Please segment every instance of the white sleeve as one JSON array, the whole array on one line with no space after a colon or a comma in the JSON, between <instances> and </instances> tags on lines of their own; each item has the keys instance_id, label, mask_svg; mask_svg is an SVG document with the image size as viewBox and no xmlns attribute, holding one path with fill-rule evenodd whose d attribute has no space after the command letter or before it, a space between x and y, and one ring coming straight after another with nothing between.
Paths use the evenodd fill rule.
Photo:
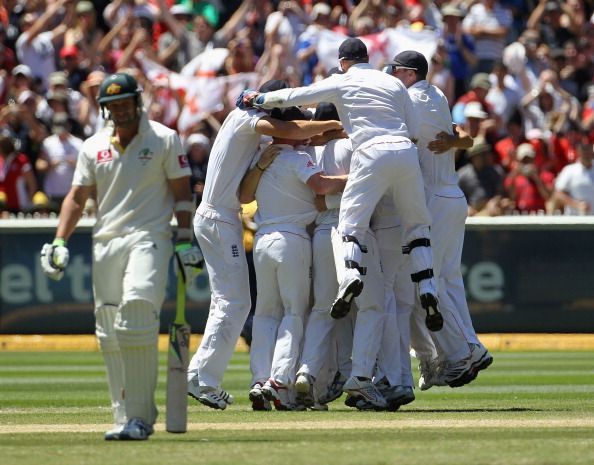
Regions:
<instances>
[{"instance_id":1,"label":"white sleeve","mask_svg":"<svg viewBox=\"0 0 594 465\"><path fill-rule=\"evenodd\" d=\"M165 158L164 165L167 178L170 179L175 179L191 175L190 165L187 156L183 150L181 144L181 142L177 133L173 132L164 140Z\"/></svg>"},{"instance_id":2,"label":"white sleeve","mask_svg":"<svg viewBox=\"0 0 594 465\"><path fill-rule=\"evenodd\" d=\"M333 75L328 78L317 82L309 86L294 88L283 89L263 94L265 103L257 105L262 108L269 109L277 107L281 108L293 106L299 106L317 103L322 101L326 102L335 103L338 95L337 90L338 77L341 75Z\"/></svg>"},{"instance_id":3,"label":"white sleeve","mask_svg":"<svg viewBox=\"0 0 594 465\"><path fill-rule=\"evenodd\" d=\"M570 176L567 167L564 167L558 175L555 181L555 190L561 191L565 191L566 192L569 186Z\"/></svg>"},{"instance_id":4,"label":"white sleeve","mask_svg":"<svg viewBox=\"0 0 594 465\"><path fill-rule=\"evenodd\" d=\"M94 159L88 155L84 150L84 145L78 155L75 171L73 177L72 185L85 186L91 186L96 184L95 173L95 166ZM109 149L99 152L107 152L111 150ZM99 153L95 156L100 157Z\"/></svg>"},{"instance_id":5,"label":"white sleeve","mask_svg":"<svg viewBox=\"0 0 594 465\"><path fill-rule=\"evenodd\" d=\"M295 174L303 183L307 183L310 177L316 174L321 172L321 168L314 162L310 155L305 152L297 152L294 159L295 161L292 167Z\"/></svg>"}]
</instances>

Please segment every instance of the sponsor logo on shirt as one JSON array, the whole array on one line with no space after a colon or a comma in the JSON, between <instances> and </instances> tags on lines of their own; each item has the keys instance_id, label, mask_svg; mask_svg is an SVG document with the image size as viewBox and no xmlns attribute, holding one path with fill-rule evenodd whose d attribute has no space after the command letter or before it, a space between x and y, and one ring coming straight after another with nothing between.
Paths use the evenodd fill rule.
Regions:
<instances>
[{"instance_id":1,"label":"sponsor logo on shirt","mask_svg":"<svg viewBox=\"0 0 594 465\"><path fill-rule=\"evenodd\" d=\"M184 168L189 167L189 162L187 157L185 154L181 154L179 155L178 156L178 161L180 168Z\"/></svg>"},{"instance_id":2,"label":"sponsor logo on shirt","mask_svg":"<svg viewBox=\"0 0 594 465\"><path fill-rule=\"evenodd\" d=\"M109 162L113 160L113 155L110 149L106 149L108 150L101 150L97 152L97 164Z\"/></svg>"},{"instance_id":3,"label":"sponsor logo on shirt","mask_svg":"<svg viewBox=\"0 0 594 465\"><path fill-rule=\"evenodd\" d=\"M315 165L311 159L307 161L306 166L307 167L309 168L310 167L316 166Z\"/></svg>"},{"instance_id":4,"label":"sponsor logo on shirt","mask_svg":"<svg viewBox=\"0 0 594 465\"><path fill-rule=\"evenodd\" d=\"M138 154L138 158L141 162L144 167L153 157L153 153L147 148L141 150Z\"/></svg>"}]
</instances>

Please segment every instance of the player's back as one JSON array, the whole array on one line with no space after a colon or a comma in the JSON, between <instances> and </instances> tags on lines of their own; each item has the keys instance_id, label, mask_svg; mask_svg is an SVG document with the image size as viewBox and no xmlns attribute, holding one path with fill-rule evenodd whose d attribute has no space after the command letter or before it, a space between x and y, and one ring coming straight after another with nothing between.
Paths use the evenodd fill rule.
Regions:
<instances>
[{"instance_id":1,"label":"player's back","mask_svg":"<svg viewBox=\"0 0 594 465\"><path fill-rule=\"evenodd\" d=\"M260 136L256 131L256 124L261 117L266 116L263 112L252 109L245 110L235 109L227 117L223 123L214 142L210 153L202 201L213 207L239 211L240 205L238 198L238 191L240 183L252 160L259 146Z\"/></svg>"},{"instance_id":2,"label":"player's back","mask_svg":"<svg viewBox=\"0 0 594 465\"><path fill-rule=\"evenodd\" d=\"M426 189L432 192L452 193L458 193L458 176L455 169L455 153L453 149L441 154L435 154L427 148L428 143L436 138L437 134L442 131L452 135L453 130L450 109L445 95L436 87L424 80L418 82L410 87L409 91L419 122L419 136L417 144L422 174Z\"/></svg>"}]
</instances>

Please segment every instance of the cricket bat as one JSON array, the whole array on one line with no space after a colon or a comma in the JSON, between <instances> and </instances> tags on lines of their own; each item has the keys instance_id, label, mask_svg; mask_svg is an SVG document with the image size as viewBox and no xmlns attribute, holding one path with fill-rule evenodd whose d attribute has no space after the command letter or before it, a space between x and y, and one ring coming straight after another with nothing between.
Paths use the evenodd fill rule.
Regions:
<instances>
[{"instance_id":1,"label":"cricket bat","mask_svg":"<svg viewBox=\"0 0 594 465\"><path fill-rule=\"evenodd\" d=\"M186 288L182 273L178 273L177 288L176 311L175 318L169 329L169 336L166 403L166 431L173 433L183 433L187 431L187 408L188 404L187 385L187 371L189 359L189 344L191 329L186 320L185 312L186 302Z\"/></svg>"}]
</instances>

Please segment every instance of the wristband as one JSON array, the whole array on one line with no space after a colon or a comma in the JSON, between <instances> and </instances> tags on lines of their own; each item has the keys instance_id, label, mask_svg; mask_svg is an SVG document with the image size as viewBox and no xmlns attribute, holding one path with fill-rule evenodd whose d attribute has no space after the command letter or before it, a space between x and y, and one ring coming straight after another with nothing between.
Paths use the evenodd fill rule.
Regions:
<instances>
[{"instance_id":1,"label":"wristband","mask_svg":"<svg viewBox=\"0 0 594 465\"><path fill-rule=\"evenodd\" d=\"M56 246L60 246L64 247L67 245L67 241L63 238L55 238L52 243L52 245Z\"/></svg>"},{"instance_id":2,"label":"wristband","mask_svg":"<svg viewBox=\"0 0 594 465\"><path fill-rule=\"evenodd\" d=\"M181 252L190 249L192 246L190 242L177 242L175 246L175 252Z\"/></svg>"}]
</instances>

